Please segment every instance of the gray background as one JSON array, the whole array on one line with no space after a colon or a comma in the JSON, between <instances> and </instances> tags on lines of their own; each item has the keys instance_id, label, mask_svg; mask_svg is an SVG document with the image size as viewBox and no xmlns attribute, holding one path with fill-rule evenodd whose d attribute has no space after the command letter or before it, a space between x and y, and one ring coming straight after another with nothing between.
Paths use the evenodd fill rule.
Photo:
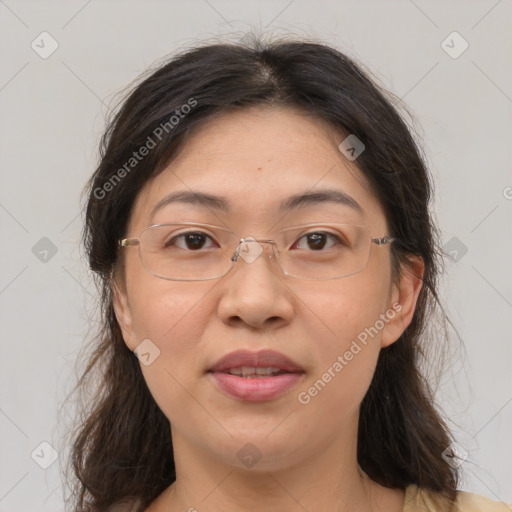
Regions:
<instances>
[{"instance_id":1,"label":"gray background","mask_svg":"<svg viewBox=\"0 0 512 512\"><path fill-rule=\"evenodd\" d=\"M512 207L511 147L511 1L315 1L294 0L264 1L200 0L184 2L82 1L57 2L0 0L1 65L0 69L1 157L0 223L2 238L0 286L1 343L0 374L0 512L63 510L60 466L66 454L65 425L58 424L59 408L73 382L73 363L86 335L95 306L95 292L78 244L81 227L80 190L97 162L97 145L112 98L144 70L176 49L194 45L197 39L224 37L237 41L249 30L310 36L329 42L364 63L384 85L405 101L416 120L437 185L434 206L447 249L458 262L448 258L443 294L446 307L465 344L465 351L456 347L437 396L468 458L463 464L463 488L512 503L512 371L511 211ZM51 462L51 449L43 441L50 443L59 453L59 460L45 469L37 465ZM50 50L52 42L42 31L47 31L59 46L46 60L39 55ZM459 56L464 41L449 34L456 30L470 46Z\"/></svg>"}]
</instances>

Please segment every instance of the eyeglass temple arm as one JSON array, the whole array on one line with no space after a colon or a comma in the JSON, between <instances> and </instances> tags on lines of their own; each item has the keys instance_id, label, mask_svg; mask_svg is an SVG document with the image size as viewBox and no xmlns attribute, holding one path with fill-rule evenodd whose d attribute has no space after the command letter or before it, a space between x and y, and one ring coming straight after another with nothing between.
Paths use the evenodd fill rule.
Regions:
<instances>
[{"instance_id":1,"label":"eyeglass temple arm","mask_svg":"<svg viewBox=\"0 0 512 512\"><path fill-rule=\"evenodd\" d=\"M139 239L133 238L127 238L119 240L118 245L121 247L126 247L139 245L140 243Z\"/></svg>"},{"instance_id":2,"label":"eyeglass temple arm","mask_svg":"<svg viewBox=\"0 0 512 512\"><path fill-rule=\"evenodd\" d=\"M377 245L384 245L392 242L398 239L391 237L387 235L383 236L385 237L373 238L372 237L371 242L376 244Z\"/></svg>"}]
</instances>

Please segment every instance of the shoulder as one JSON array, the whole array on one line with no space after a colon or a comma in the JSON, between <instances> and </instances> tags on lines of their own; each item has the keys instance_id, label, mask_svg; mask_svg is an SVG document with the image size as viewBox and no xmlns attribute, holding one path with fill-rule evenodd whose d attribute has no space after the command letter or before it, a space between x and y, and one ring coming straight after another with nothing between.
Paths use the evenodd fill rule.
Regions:
<instances>
[{"instance_id":1,"label":"shoulder","mask_svg":"<svg viewBox=\"0 0 512 512\"><path fill-rule=\"evenodd\" d=\"M463 491L458 491L457 502L458 508L458 512L512 512L512 504L507 504L501 501L495 501L476 494Z\"/></svg>"},{"instance_id":2,"label":"shoulder","mask_svg":"<svg viewBox=\"0 0 512 512\"><path fill-rule=\"evenodd\" d=\"M445 512L450 510L448 500L440 494L426 489L419 488L415 485L410 485L406 490L404 506L403 512ZM480 495L464 491L457 491L457 495L455 505L451 512L512 512L512 505L497 501L494 501Z\"/></svg>"}]
</instances>

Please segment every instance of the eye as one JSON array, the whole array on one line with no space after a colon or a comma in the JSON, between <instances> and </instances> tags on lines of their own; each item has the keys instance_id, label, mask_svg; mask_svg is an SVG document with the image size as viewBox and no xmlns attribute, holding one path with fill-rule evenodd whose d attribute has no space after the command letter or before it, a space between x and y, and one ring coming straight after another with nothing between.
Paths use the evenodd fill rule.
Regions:
<instances>
[{"instance_id":1,"label":"eye","mask_svg":"<svg viewBox=\"0 0 512 512\"><path fill-rule=\"evenodd\" d=\"M204 248L205 244L208 240L213 242L212 238L208 235L202 232L188 232L173 237L169 240L164 243L164 247L167 248L174 246L181 249L195 251Z\"/></svg>"},{"instance_id":2,"label":"eye","mask_svg":"<svg viewBox=\"0 0 512 512\"><path fill-rule=\"evenodd\" d=\"M298 248L299 249L311 249L317 251L327 248L328 249L332 247L336 244L344 245L342 239L338 236L332 233L322 232L310 232L300 238L291 248L292 249ZM326 245L329 243L329 239L332 243L326 247Z\"/></svg>"}]
</instances>

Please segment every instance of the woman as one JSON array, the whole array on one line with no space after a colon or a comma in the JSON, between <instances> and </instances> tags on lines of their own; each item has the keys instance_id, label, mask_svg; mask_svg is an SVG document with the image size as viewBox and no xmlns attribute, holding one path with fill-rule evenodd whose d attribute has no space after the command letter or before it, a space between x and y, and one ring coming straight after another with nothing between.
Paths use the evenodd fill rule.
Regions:
<instances>
[{"instance_id":1,"label":"woman","mask_svg":"<svg viewBox=\"0 0 512 512\"><path fill-rule=\"evenodd\" d=\"M77 479L72 510L195 511L450 511L508 510L506 506L457 489L459 459L445 423L437 413L429 387L418 369L422 343L429 343L427 324L436 322L437 278L441 263L437 232L429 213L430 177L410 132L384 92L349 58L326 45L304 41L265 43L257 41L251 45L216 44L195 48L175 57L136 86L109 125L101 144L101 161L89 184L84 239L91 267L102 286L103 326L79 386L95 389L73 443L72 462Z\"/></svg>"}]
</instances>

